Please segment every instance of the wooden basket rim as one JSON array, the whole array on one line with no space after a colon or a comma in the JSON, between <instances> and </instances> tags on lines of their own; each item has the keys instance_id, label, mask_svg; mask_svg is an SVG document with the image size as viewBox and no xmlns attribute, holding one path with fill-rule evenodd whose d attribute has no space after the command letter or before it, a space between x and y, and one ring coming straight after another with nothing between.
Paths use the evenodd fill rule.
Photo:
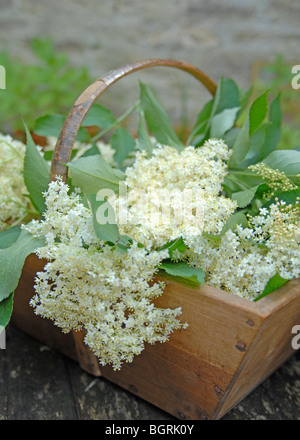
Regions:
<instances>
[{"instance_id":1,"label":"wooden basket rim","mask_svg":"<svg viewBox=\"0 0 300 440\"><path fill-rule=\"evenodd\" d=\"M241 309L252 313L263 319L267 318L270 315L298 297L300 292L300 279L293 279L263 298L256 302L215 287L204 284L197 286L188 285L183 282L179 282L173 277L165 273L163 276L156 276L155 278L161 281L167 280L172 283L181 284L186 288L197 289L201 295L207 296L234 308Z\"/></svg>"}]
</instances>

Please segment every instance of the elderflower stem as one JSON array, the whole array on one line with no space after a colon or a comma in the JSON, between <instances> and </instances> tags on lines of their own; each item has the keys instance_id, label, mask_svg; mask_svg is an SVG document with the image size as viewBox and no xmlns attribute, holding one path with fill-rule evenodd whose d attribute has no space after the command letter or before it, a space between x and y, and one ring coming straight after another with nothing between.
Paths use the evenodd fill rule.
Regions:
<instances>
[{"instance_id":1,"label":"elderflower stem","mask_svg":"<svg viewBox=\"0 0 300 440\"><path fill-rule=\"evenodd\" d=\"M231 169L229 169L228 172L228 174L235 174L244 176L248 176L255 177L256 175L257 174L246 172L247 171L242 171Z\"/></svg>"},{"instance_id":2,"label":"elderflower stem","mask_svg":"<svg viewBox=\"0 0 300 440\"><path fill-rule=\"evenodd\" d=\"M244 190L249 189L250 187L246 185L245 185L238 180L234 175L228 174L226 177L233 182L238 184L238 186Z\"/></svg>"},{"instance_id":3,"label":"elderflower stem","mask_svg":"<svg viewBox=\"0 0 300 440\"><path fill-rule=\"evenodd\" d=\"M26 212L22 217L17 220L12 224L9 226L11 227L15 226L19 224L27 217L28 213Z\"/></svg>"},{"instance_id":4,"label":"elderflower stem","mask_svg":"<svg viewBox=\"0 0 300 440\"><path fill-rule=\"evenodd\" d=\"M2 166L6 164L14 159L14 157L12 157L10 158L5 160L1 162L0 161L0 166Z\"/></svg>"},{"instance_id":5,"label":"elderflower stem","mask_svg":"<svg viewBox=\"0 0 300 440\"><path fill-rule=\"evenodd\" d=\"M103 136L116 127L122 122L132 113L136 110L140 103L140 101L138 101L124 113L118 118L117 118L115 122L107 128L96 134L91 140L92 143L96 141Z\"/></svg>"},{"instance_id":6,"label":"elderflower stem","mask_svg":"<svg viewBox=\"0 0 300 440\"><path fill-rule=\"evenodd\" d=\"M8 202L13 203L19 206L25 210L27 214L38 215L39 213L37 211L33 211L29 209L22 203L20 201L9 198L6 198L5 201Z\"/></svg>"},{"instance_id":7,"label":"elderflower stem","mask_svg":"<svg viewBox=\"0 0 300 440\"><path fill-rule=\"evenodd\" d=\"M16 155L23 159L23 155L15 148L9 143L4 140L1 140L1 142L8 146L11 149L16 153Z\"/></svg>"}]
</instances>

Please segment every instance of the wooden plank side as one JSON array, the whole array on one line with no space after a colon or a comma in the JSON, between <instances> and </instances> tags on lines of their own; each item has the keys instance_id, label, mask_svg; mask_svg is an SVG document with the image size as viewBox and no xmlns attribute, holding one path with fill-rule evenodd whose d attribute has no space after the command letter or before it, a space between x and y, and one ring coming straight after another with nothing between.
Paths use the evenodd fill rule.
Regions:
<instances>
[{"instance_id":1,"label":"wooden plank side","mask_svg":"<svg viewBox=\"0 0 300 440\"><path fill-rule=\"evenodd\" d=\"M158 298L155 302L158 307L182 308L182 314L180 320L188 323L188 328L184 330L175 331L170 338L168 344L177 348L189 354L198 359L206 359L210 364L221 369L233 375L245 354L248 349L262 321L259 314L254 313L250 303L250 307L240 308L238 303L228 303L223 299L220 300L209 294L210 290L209 286L202 286L199 288L195 288L187 286L171 281L166 287L162 296ZM226 356L230 353L230 357Z\"/></svg>"},{"instance_id":2,"label":"wooden plank side","mask_svg":"<svg viewBox=\"0 0 300 440\"><path fill-rule=\"evenodd\" d=\"M262 325L251 348L242 362L230 389L223 399L216 413L216 417L220 418L248 394L266 378L270 375L290 357L295 353L291 343L293 338L292 329L294 325L299 325L300 321L300 294L291 301L287 303L268 316Z\"/></svg>"},{"instance_id":3,"label":"wooden plank side","mask_svg":"<svg viewBox=\"0 0 300 440\"><path fill-rule=\"evenodd\" d=\"M101 369L103 376L150 402L181 419L207 419L211 418L223 395L229 387L259 328L261 321L259 317L246 307L241 310L232 304L228 306L225 301L217 301L214 296L206 294L206 288L201 289L183 285L170 281L167 285L163 295L155 301L157 306L174 308L182 307L181 322L188 322L189 326L186 330L179 330L174 332L167 343L147 346L143 353L135 358L133 363L122 367L121 371L115 373L109 366Z\"/></svg>"},{"instance_id":4,"label":"wooden plank side","mask_svg":"<svg viewBox=\"0 0 300 440\"><path fill-rule=\"evenodd\" d=\"M159 347L152 346L147 348L142 354L135 359L133 363L127 364L118 372L113 371L110 366L102 367L102 376L125 389L180 419L209 419L219 400L219 395L215 390L213 384L208 382L198 374L177 364L174 364L167 359L162 360L159 354ZM216 389L220 394L223 390Z\"/></svg>"}]
</instances>

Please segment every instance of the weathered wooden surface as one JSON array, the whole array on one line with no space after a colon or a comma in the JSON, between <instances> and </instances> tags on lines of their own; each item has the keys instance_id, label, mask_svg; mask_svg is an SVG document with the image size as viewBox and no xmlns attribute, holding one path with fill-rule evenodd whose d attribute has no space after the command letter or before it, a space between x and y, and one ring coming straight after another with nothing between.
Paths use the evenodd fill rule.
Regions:
<instances>
[{"instance_id":1,"label":"weathered wooden surface","mask_svg":"<svg viewBox=\"0 0 300 440\"><path fill-rule=\"evenodd\" d=\"M84 372L77 363L51 349L11 325L7 330L7 350L0 350L0 420L174 420L171 416L100 377L96 378ZM300 351L298 350L287 362L223 418L225 420L300 420Z\"/></svg>"}]
</instances>

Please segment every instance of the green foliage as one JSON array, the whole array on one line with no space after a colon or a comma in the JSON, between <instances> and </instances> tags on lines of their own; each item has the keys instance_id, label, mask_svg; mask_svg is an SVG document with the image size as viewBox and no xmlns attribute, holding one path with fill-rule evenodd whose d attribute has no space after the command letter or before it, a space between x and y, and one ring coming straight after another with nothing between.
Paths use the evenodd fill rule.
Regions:
<instances>
[{"instance_id":1,"label":"green foliage","mask_svg":"<svg viewBox=\"0 0 300 440\"><path fill-rule=\"evenodd\" d=\"M114 124L116 123L116 118L112 112L107 108L97 103L94 103L90 109L88 113L84 119L82 125L83 127L96 126L102 129L105 129L110 127Z\"/></svg>"},{"instance_id":2,"label":"green foliage","mask_svg":"<svg viewBox=\"0 0 300 440\"><path fill-rule=\"evenodd\" d=\"M115 223L115 219L109 219L110 215L114 217L114 212L112 206L103 198L102 200L98 200L98 197L94 194L89 194L88 197L92 211L93 215L93 221L94 227L97 237L101 240L117 246L121 252L126 251L130 244L130 240L129 237L120 234L118 227ZM99 216L99 210L100 208L103 219L107 219L108 222L100 221Z\"/></svg>"},{"instance_id":3,"label":"green foliage","mask_svg":"<svg viewBox=\"0 0 300 440\"><path fill-rule=\"evenodd\" d=\"M7 230L0 233L0 242L1 246L0 253L0 325L4 327L9 323L13 308L13 294L18 285L19 281L25 261L28 255L34 252L36 249L45 245L44 239L36 239L29 233L24 230L21 231L19 226Z\"/></svg>"},{"instance_id":4,"label":"green foliage","mask_svg":"<svg viewBox=\"0 0 300 440\"><path fill-rule=\"evenodd\" d=\"M140 98L141 106L143 110L145 119L150 131L159 143L176 146L180 152L184 146L179 139L176 134L171 125L169 118L167 114L158 101L153 92L150 88L141 82L140 83Z\"/></svg>"},{"instance_id":5,"label":"green foliage","mask_svg":"<svg viewBox=\"0 0 300 440\"><path fill-rule=\"evenodd\" d=\"M124 161L135 148L136 146L136 141L129 133L126 129L120 127L115 130L113 134L110 138L110 143L113 149L117 151L114 156L114 158L121 169Z\"/></svg>"},{"instance_id":6,"label":"green foliage","mask_svg":"<svg viewBox=\"0 0 300 440\"><path fill-rule=\"evenodd\" d=\"M45 245L44 239L35 239L31 234L24 230L22 230L18 236L17 240L8 247L4 249L0 249L0 301L1 301L9 297L11 293L15 290L18 284L26 257L40 247Z\"/></svg>"},{"instance_id":7,"label":"green foliage","mask_svg":"<svg viewBox=\"0 0 300 440\"><path fill-rule=\"evenodd\" d=\"M144 113L140 108L139 115L138 138L137 145L137 146L141 151L146 151L148 156L151 156L153 148L153 143L152 145L151 139L147 130L147 128L144 119Z\"/></svg>"},{"instance_id":8,"label":"green foliage","mask_svg":"<svg viewBox=\"0 0 300 440\"><path fill-rule=\"evenodd\" d=\"M271 153L265 158L263 162L271 168L276 170L277 169L285 173L290 180L296 184L300 183L299 173L300 167L300 151L294 150L276 150Z\"/></svg>"},{"instance_id":9,"label":"green foliage","mask_svg":"<svg viewBox=\"0 0 300 440\"><path fill-rule=\"evenodd\" d=\"M270 88L270 93L272 98L276 98L276 95L280 94L282 112L284 117L284 125L282 128L282 135L277 148L281 150L284 149L292 149L300 146L300 132L299 125L300 121L299 106L299 94L291 86L293 75L291 69L292 63L285 60L283 55L278 55L270 62L266 63L254 70L254 76L253 87L255 92L259 93L265 90L266 88ZM297 64L297 60L295 60L295 64Z\"/></svg>"},{"instance_id":10,"label":"green foliage","mask_svg":"<svg viewBox=\"0 0 300 440\"><path fill-rule=\"evenodd\" d=\"M117 193L119 192L119 184L125 177L124 173L120 170L110 167L100 155L82 157L74 162L70 162L66 164L70 168L72 182L73 186L80 188L85 194L96 193L101 189L109 189Z\"/></svg>"},{"instance_id":11,"label":"green foliage","mask_svg":"<svg viewBox=\"0 0 300 440\"><path fill-rule=\"evenodd\" d=\"M45 200L43 196L43 192L47 190L49 182L50 174L50 167L47 161L43 157L38 150L35 144L27 127L25 125L25 129L27 137L27 141L25 158L24 163L24 180L30 196L32 203L37 210L41 213L43 213L45 209Z\"/></svg>"},{"instance_id":12,"label":"green foliage","mask_svg":"<svg viewBox=\"0 0 300 440\"><path fill-rule=\"evenodd\" d=\"M6 70L6 89L1 91L0 108L0 130L4 132L13 132L17 130L23 130L22 118L31 130L36 118L49 113L64 113L68 111L75 100L85 87L89 85L92 80L88 70L84 67L72 67L67 56L62 53L58 53L50 39L38 39L36 38L31 41L31 49L36 60L34 64L29 65L20 59L16 59L10 56L7 52L3 51L0 54L0 65L4 66Z\"/></svg>"},{"instance_id":13,"label":"green foliage","mask_svg":"<svg viewBox=\"0 0 300 440\"><path fill-rule=\"evenodd\" d=\"M60 114L49 114L44 116L39 117L34 123L33 128L34 133L38 134L38 135L47 137L49 136L58 137L65 121L66 117ZM87 131L84 127L80 127L76 140L84 142L89 140L90 137Z\"/></svg>"},{"instance_id":14,"label":"green foliage","mask_svg":"<svg viewBox=\"0 0 300 440\"><path fill-rule=\"evenodd\" d=\"M10 321L13 310L13 299L14 295L12 292L8 297L1 301L0 302L0 324L2 327L6 327Z\"/></svg>"},{"instance_id":15,"label":"green foliage","mask_svg":"<svg viewBox=\"0 0 300 440\"><path fill-rule=\"evenodd\" d=\"M159 267L168 274L177 278L182 281L197 285L204 283L205 277L205 272L201 269L195 268L191 266L184 262L176 262L164 261Z\"/></svg>"},{"instance_id":16,"label":"green foliage","mask_svg":"<svg viewBox=\"0 0 300 440\"><path fill-rule=\"evenodd\" d=\"M94 104L85 118L76 140L90 143L90 148L81 157L66 164L69 169L71 191L76 187L80 187L82 200L92 208L95 232L99 239L117 247L120 252L125 252L132 243L129 237L121 235L115 222L99 222L97 216L99 212L108 215L112 208L104 196L101 200L96 195L101 188L118 193L124 179L124 162L136 149L145 150L150 158L153 149L152 136L160 143L174 146L181 152L186 145L193 145L199 149L208 138L223 138L232 151L228 172L223 184L223 194L237 201L237 209L224 226L219 235L203 234L207 238L217 243L226 231L235 229L236 225L248 226L248 216L258 213L260 207L267 207L277 198L294 205L299 197L300 152L293 143L282 148L282 134L287 133L282 126L283 116L281 107L282 91L262 90L252 99L255 87L246 91L240 90L232 79L220 78L215 96L200 109L194 125L191 129L185 144L180 140L172 126L169 117L150 87L140 82L140 101L118 118L107 108L99 104ZM34 40L31 46L42 65L36 66L25 66L20 62L13 61L4 53L0 54L0 63L6 67L8 83L0 104L0 114L5 115L7 124L15 129L20 127L20 116L15 114L16 107L26 122L27 145L24 167L24 179L33 205L41 215L45 208L43 193L48 187L50 169L49 164L34 144L28 129L33 128L36 133L45 136L58 136L70 107L77 96L91 82L86 69L71 68L65 55L57 54L49 40ZM9 320L13 302L13 292L17 285L26 256L44 244L43 240L37 240L18 226L0 233L0 325L5 326ZM159 268L179 280L198 285L205 281L204 270L193 268L183 261L177 262L173 257L177 252L184 253L188 248L180 237L163 246L160 250L168 250L169 256ZM271 194L267 180L247 168L260 162L285 173L298 189L286 191L279 190ZM117 166L111 166L106 163L94 143L104 135L116 152L114 157ZM129 133L123 123L132 111L137 111L139 119L137 140ZM265 290L258 299L265 296L286 282L278 274L271 278ZM87 127L97 127L97 134L91 135Z\"/></svg>"},{"instance_id":17,"label":"green foliage","mask_svg":"<svg viewBox=\"0 0 300 440\"><path fill-rule=\"evenodd\" d=\"M192 129L187 141L187 144L191 144L197 146L201 145L207 139L215 136L216 134L221 137L232 128L237 116L242 109L239 97L239 90L235 82L231 79L221 78L218 84L217 90L214 98L205 105L198 115L196 123Z\"/></svg>"},{"instance_id":18,"label":"green foliage","mask_svg":"<svg viewBox=\"0 0 300 440\"><path fill-rule=\"evenodd\" d=\"M169 253L170 258L174 257L173 256L174 251L179 251L177 252L183 253L186 249L187 251L187 247L182 238L183 237L181 237L177 239L165 244L166 245L162 246L160 250L164 250L167 249Z\"/></svg>"},{"instance_id":19,"label":"green foliage","mask_svg":"<svg viewBox=\"0 0 300 440\"><path fill-rule=\"evenodd\" d=\"M262 294L258 296L258 297L254 299L255 302L259 300L273 292L283 285L289 281L290 280L284 279L278 274L275 274L269 281L266 286Z\"/></svg>"},{"instance_id":20,"label":"green foliage","mask_svg":"<svg viewBox=\"0 0 300 440\"><path fill-rule=\"evenodd\" d=\"M20 234L21 230L21 229L20 225L16 225L18 226L11 227L8 229L4 230L0 232L0 249L5 249L11 246L18 238Z\"/></svg>"}]
</instances>

